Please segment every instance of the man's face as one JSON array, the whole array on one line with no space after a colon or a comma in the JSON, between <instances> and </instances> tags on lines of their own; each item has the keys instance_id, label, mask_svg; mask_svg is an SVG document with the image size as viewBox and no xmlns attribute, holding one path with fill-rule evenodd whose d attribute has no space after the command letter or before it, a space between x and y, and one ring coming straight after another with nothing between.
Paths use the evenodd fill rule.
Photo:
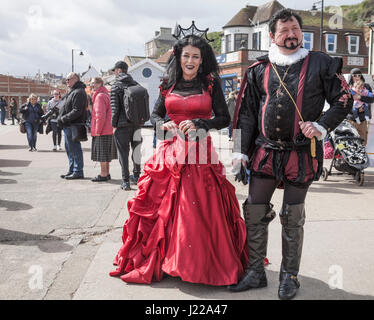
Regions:
<instances>
[{"instance_id":1,"label":"man's face","mask_svg":"<svg viewBox=\"0 0 374 320\"><path fill-rule=\"evenodd\" d=\"M66 83L69 88L71 88L75 85L78 80L76 76L71 74L70 74L67 76Z\"/></svg>"},{"instance_id":2,"label":"man's face","mask_svg":"<svg viewBox=\"0 0 374 320\"><path fill-rule=\"evenodd\" d=\"M295 17L291 17L288 21L284 22L278 20L276 24L275 33L270 32L270 36L272 40L272 42L276 44L282 53L287 54L291 54L297 52L302 42L303 36L302 31L298 22Z\"/></svg>"}]
</instances>

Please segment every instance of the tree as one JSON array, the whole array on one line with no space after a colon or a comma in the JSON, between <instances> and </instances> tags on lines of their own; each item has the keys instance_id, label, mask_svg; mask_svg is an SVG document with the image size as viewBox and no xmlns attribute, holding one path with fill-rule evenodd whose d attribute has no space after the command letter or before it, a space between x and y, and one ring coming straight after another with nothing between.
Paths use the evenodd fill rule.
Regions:
<instances>
[{"instance_id":1,"label":"tree","mask_svg":"<svg viewBox=\"0 0 374 320\"><path fill-rule=\"evenodd\" d=\"M212 42L210 42L210 44L217 55L221 54L221 44L222 40L221 36L221 32L212 32L208 33L208 38L214 41Z\"/></svg>"}]
</instances>

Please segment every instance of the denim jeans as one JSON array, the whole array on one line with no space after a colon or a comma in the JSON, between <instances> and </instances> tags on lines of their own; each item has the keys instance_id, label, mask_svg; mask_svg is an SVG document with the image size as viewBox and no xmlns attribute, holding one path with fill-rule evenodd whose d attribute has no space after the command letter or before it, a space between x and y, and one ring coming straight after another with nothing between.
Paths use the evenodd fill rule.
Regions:
<instances>
[{"instance_id":1,"label":"denim jeans","mask_svg":"<svg viewBox=\"0 0 374 320\"><path fill-rule=\"evenodd\" d=\"M27 136L28 143L31 149L32 148L36 148L37 135L38 129L38 125L30 123L31 122L26 122L24 123L25 127Z\"/></svg>"},{"instance_id":2,"label":"denim jeans","mask_svg":"<svg viewBox=\"0 0 374 320\"><path fill-rule=\"evenodd\" d=\"M72 128L68 127L63 129L64 130L65 142L65 150L66 150L69 162L69 172L78 174L83 175L83 170L84 164L83 157L83 153L80 142L73 142L72 139L72 134L71 129Z\"/></svg>"},{"instance_id":3,"label":"denim jeans","mask_svg":"<svg viewBox=\"0 0 374 320\"><path fill-rule=\"evenodd\" d=\"M4 110L0 110L0 116L1 124L4 124L5 122L6 113L5 108Z\"/></svg>"},{"instance_id":4,"label":"denim jeans","mask_svg":"<svg viewBox=\"0 0 374 320\"><path fill-rule=\"evenodd\" d=\"M228 136L231 140L232 137L233 127L233 122L230 122L228 129Z\"/></svg>"}]
</instances>

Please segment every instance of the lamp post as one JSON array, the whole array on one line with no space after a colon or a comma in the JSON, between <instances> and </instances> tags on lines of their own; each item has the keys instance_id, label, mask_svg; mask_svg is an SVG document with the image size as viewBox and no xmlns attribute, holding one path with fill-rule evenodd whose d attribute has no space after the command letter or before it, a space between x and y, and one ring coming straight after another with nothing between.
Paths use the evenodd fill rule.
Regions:
<instances>
[{"instance_id":1,"label":"lamp post","mask_svg":"<svg viewBox=\"0 0 374 320\"><path fill-rule=\"evenodd\" d=\"M324 0L322 0L320 1L314 2L311 10L311 14L314 16L317 12L317 5L320 5L321 7L321 13L320 30L320 51L322 51L323 32L323 25L324 7Z\"/></svg>"},{"instance_id":2,"label":"lamp post","mask_svg":"<svg viewBox=\"0 0 374 320\"><path fill-rule=\"evenodd\" d=\"M369 24L370 32L369 50L368 70L368 74L369 74L373 75L374 73L373 59L374 53L373 54L374 40L374 22L373 22Z\"/></svg>"},{"instance_id":3,"label":"lamp post","mask_svg":"<svg viewBox=\"0 0 374 320\"><path fill-rule=\"evenodd\" d=\"M74 72L74 51L80 51L80 54L78 55L83 56L84 56L83 52L79 49L72 49L72 72Z\"/></svg>"}]
</instances>

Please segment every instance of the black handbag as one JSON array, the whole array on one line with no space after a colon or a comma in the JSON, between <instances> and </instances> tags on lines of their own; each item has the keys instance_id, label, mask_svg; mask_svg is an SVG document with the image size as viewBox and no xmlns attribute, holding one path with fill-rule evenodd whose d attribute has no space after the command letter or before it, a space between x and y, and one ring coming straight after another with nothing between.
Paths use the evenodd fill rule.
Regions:
<instances>
[{"instance_id":1,"label":"black handbag","mask_svg":"<svg viewBox=\"0 0 374 320\"><path fill-rule=\"evenodd\" d=\"M72 140L74 142L78 142L87 141L88 139L87 135L87 131L86 127L84 123L73 123L75 124L71 124Z\"/></svg>"}]
</instances>

